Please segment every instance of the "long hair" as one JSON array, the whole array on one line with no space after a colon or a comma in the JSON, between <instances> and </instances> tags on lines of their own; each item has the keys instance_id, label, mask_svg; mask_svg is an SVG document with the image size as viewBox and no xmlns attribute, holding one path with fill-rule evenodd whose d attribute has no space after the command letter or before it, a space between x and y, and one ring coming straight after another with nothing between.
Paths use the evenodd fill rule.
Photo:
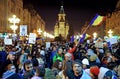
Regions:
<instances>
[{"instance_id":1,"label":"long hair","mask_svg":"<svg viewBox=\"0 0 120 79\"><path fill-rule=\"evenodd\" d=\"M64 69L63 74L65 77L65 78L69 76L68 72L72 71L72 66L73 62L71 61L68 61L64 62L64 64L62 68L63 71Z\"/></svg>"},{"instance_id":2,"label":"long hair","mask_svg":"<svg viewBox=\"0 0 120 79\"><path fill-rule=\"evenodd\" d=\"M56 60L53 65L52 67L55 68L59 69L59 62L62 62L60 60Z\"/></svg>"}]
</instances>

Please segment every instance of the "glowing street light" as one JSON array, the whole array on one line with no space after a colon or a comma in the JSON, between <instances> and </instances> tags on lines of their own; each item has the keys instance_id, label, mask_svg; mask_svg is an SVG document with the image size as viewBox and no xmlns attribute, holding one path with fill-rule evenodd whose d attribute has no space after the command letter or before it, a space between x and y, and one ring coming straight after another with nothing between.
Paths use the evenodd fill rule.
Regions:
<instances>
[{"instance_id":1,"label":"glowing street light","mask_svg":"<svg viewBox=\"0 0 120 79\"><path fill-rule=\"evenodd\" d=\"M108 31L108 36L111 38L113 35L112 36L113 32L111 29Z\"/></svg>"},{"instance_id":2,"label":"glowing street light","mask_svg":"<svg viewBox=\"0 0 120 79\"><path fill-rule=\"evenodd\" d=\"M37 34L41 34L42 30L39 28L37 32L39 33Z\"/></svg>"},{"instance_id":3,"label":"glowing street light","mask_svg":"<svg viewBox=\"0 0 120 79\"><path fill-rule=\"evenodd\" d=\"M47 37L47 32L44 32L44 37Z\"/></svg>"},{"instance_id":4,"label":"glowing street light","mask_svg":"<svg viewBox=\"0 0 120 79\"><path fill-rule=\"evenodd\" d=\"M9 18L10 23L12 23L14 24L9 27L13 30L14 34L15 34L18 27L16 24L17 23L21 22L20 21L20 19L15 17L17 16L15 15L13 15L12 18Z\"/></svg>"},{"instance_id":5,"label":"glowing street light","mask_svg":"<svg viewBox=\"0 0 120 79\"><path fill-rule=\"evenodd\" d=\"M93 34L94 40L97 36L97 33L95 31Z\"/></svg>"}]
</instances>

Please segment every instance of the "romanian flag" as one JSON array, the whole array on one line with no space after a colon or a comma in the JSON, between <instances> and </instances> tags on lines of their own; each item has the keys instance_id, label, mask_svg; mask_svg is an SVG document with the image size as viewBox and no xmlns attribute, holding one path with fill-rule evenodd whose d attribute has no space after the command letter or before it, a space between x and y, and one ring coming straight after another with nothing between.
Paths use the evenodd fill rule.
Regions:
<instances>
[{"instance_id":1,"label":"romanian flag","mask_svg":"<svg viewBox=\"0 0 120 79\"><path fill-rule=\"evenodd\" d=\"M74 35L72 35L72 37L70 39L71 43L75 42L74 41Z\"/></svg>"},{"instance_id":2,"label":"romanian flag","mask_svg":"<svg viewBox=\"0 0 120 79\"><path fill-rule=\"evenodd\" d=\"M90 27L92 25L93 26L97 26L101 24L105 19L105 16L101 16L97 14L95 16L90 23Z\"/></svg>"},{"instance_id":3,"label":"romanian flag","mask_svg":"<svg viewBox=\"0 0 120 79\"><path fill-rule=\"evenodd\" d=\"M79 43L83 43L85 39L86 35L86 33L84 33L81 38L80 37Z\"/></svg>"}]
</instances>

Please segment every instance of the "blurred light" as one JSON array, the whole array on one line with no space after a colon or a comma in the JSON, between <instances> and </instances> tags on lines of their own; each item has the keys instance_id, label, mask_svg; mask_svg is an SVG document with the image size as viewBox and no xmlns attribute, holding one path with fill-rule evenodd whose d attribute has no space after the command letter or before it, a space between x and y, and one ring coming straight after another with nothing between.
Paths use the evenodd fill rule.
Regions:
<instances>
[{"instance_id":1,"label":"blurred light","mask_svg":"<svg viewBox=\"0 0 120 79\"><path fill-rule=\"evenodd\" d=\"M94 40L97 36L97 33L95 31L93 34Z\"/></svg>"},{"instance_id":2,"label":"blurred light","mask_svg":"<svg viewBox=\"0 0 120 79\"><path fill-rule=\"evenodd\" d=\"M17 16L15 15L13 15L12 18L7 19L11 22L9 23L13 23L14 24L9 27L13 30L14 34L15 34L18 27L16 24L17 23L21 22L20 21L20 19L15 17Z\"/></svg>"},{"instance_id":3,"label":"blurred light","mask_svg":"<svg viewBox=\"0 0 120 79\"><path fill-rule=\"evenodd\" d=\"M111 38L113 35L112 36L113 32L111 29L108 31L108 36Z\"/></svg>"}]
</instances>

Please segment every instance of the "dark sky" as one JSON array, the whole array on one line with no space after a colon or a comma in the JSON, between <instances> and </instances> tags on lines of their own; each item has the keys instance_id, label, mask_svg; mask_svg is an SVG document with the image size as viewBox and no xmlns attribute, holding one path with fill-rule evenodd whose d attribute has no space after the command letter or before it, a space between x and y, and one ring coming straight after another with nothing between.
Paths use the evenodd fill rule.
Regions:
<instances>
[{"instance_id":1,"label":"dark sky","mask_svg":"<svg viewBox=\"0 0 120 79\"><path fill-rule=\"evenodd\" d=\"M58 14L60 9L61 3L62 1L63 3L64 8L66 15L66 17L70 26L74 27L74 31L77 32L81 29L79 28L85 24L85 21L90 21L95 15L97 13L101 15L105 15L109 12L110 12L114 11L116 4L118 0L22 0L24 1L24 5L29 4L29 3L33 5L36 10L40 15L44 21L45 21L46 25L45 29L48 31L49 29L49 31L53 31L54 27L55 24L58 18Z\"/></svg>"}]
</instances>

